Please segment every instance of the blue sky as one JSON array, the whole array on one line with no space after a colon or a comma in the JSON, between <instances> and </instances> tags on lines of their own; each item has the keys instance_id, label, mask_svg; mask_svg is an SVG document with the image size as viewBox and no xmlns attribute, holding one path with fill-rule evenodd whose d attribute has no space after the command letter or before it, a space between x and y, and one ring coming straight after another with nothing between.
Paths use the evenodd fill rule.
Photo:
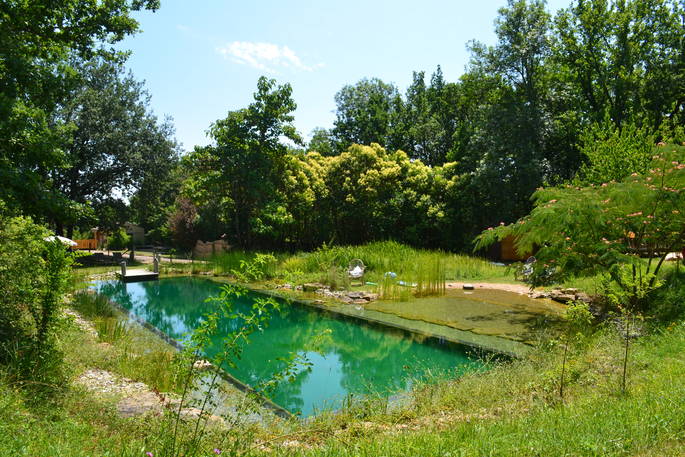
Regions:
<instances>
[{"instance_id":1,"label":"blue sky","mask_svg":"<svg viewBox=\"0 0 685 457\"><path fill-rule=\"evenodd\" d=\"M294 98L298 105L294 120L298 129L307 139L315 126L331 128L334 118L334 94L345 85L354 83L364 77L376 77L395 84L403 92L411 81L412 71L426 71L427 77L441 64L446 80L454 81L462 74L469 57L465 44L472 38L493 45L495 40L493 22L506 0L482 0L474 2L459 0L388 1L264 0L243 1L213 0L162 0L161 9L154 13L144 12L137 14L142 31L124 41L122 47L133 52L127 64L138 80L145 80L153 111L160 117L166 115L173 116L177 138L186 150L209 143L205 132L213 121L225 117L228 111L246 107L251 101L258 77L264 75L292 85ZM570 0L548 0L548 9L553 12L570 4Z\"/></svg>"}]
</instances>

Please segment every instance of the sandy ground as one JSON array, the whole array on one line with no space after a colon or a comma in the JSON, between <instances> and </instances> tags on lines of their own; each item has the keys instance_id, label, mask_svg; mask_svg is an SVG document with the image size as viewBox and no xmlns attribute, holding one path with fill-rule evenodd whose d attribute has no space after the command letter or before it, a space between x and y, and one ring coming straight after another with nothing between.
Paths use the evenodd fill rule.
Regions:
<instances>
[{"instance_id":1,"label":"sandy ground","mask_svg":"<svg viewBox=\"0 0 685 457\"><path fill-rule=\"evenodd\" d=\"M473 285L475 289L494 289L507 291L522 294L527 294L532 291L529 286L522 284L510 284L498 283L476 282L447 282L445 286L449 289L462 289L464 284L468 284Z\"/></svg>"}]
</instances>

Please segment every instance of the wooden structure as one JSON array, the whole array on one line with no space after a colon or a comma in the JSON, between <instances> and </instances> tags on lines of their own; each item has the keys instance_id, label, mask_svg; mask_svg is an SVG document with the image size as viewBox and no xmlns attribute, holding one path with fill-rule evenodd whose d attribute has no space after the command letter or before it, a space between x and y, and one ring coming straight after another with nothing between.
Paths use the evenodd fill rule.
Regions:
<instances>
[{"instance_id":1,"label":"wooden structure","mask_svg":"<svg viewBox=\"0 0 685 457\"><path fill-rule=\"evenodd\" d=\"M106 237L104 232L97 227L96 227L89 230L93 233L93 237L89 239L78 239L74 240L77 244L73 249L88 250L96 250L102 248L104 245Z\"/></svg>"},{"instance_id":2,"label":"wooden structure","mask_svg":"<svg viewBox=\"0 0 685 457\"><path fill-rule=\"evenodd\" d=\"M87 250L96 250L98 246L97 245L97 239L78 239L74 240L77 244L73 247L74 249Z\"/></svg>"},{"instance_id":3,"label":"wooden structure","mask_svg":"<svg viewBox=\"0 0 685 457\"><path fill-rule=\"evenodd\" d=\"M121 280L126 283L135 282L147 281L152 280L159 280L159 273L153 272L147 270L137 269L130 269L132 270L127 270L125 274L118 273L118 275Z\"/></svg>"},{"instance_id":4,"label":"wooden structure","mask_svg":"<svg viewBox=\"0 0 685 457\"><path fill-rule=\"evenodd\" d=\"M516 239L512 236L508 236L500 241L500 254L499 259L505 261L524 261L534 253L531 252L521 255L518 254L515 247Z\"/></svg>"},{"instance_id":5,"label":"wooden structure","mask_svg":"<svg viewBox=\"0 0 685 457\"><path fill-rule=\"evenodd\" d=\"M150 271L141 269L127 269L126 261L120 262L121 272L117 274L121 280L126 283L146 281L159 279L159 260L156 254L153 263L154 267L154 271Z\"/></svg>"}]
</instances>

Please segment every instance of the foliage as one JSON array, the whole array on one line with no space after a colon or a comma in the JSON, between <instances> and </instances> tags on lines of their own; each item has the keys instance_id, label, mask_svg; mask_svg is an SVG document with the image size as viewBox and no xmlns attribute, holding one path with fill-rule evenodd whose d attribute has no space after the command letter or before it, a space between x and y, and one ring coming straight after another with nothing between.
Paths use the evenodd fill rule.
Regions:
<instances>
[{"instance_id":1,"label":"foliage","mask_svg":"<svg viewBox=\"0 0 685 457\"><path fill-rule=\"evenodd\" d=\"M253 259L249 261L245 260L240 261L240 270L232 270L233 275L242 282L246 282L259 281L273 277L273 271L276 259L273 255L257 253Z\"/></svg>"},{"instance_id":2,"label":"foliage","mask_svg":"<svg viewBox=\"0 0 685 457\"><path fill-rule=\"evenodd\" d=\"M131 242L131 236L127 234L124 228L120 227L107 236L107 246L109 250L122 250L126 249L130 246Z\"/></svg>"},{"instance_id":3,"label":"foliage","mask_svg":"<svg viewBox=\"0 0 685 457\"><path fill-rule=\"evenodd\" d=\"M619 181L634 173L645 173L648 169L652 159L655 136L648 134L644 128L640 129L633 124L626 124L620 130L605 120L604 126L594 125L582 134L580 140L582 144L581 152L589 161L581 167L577 181L581 184L593 184L597 185L611 181Z\"/></svg>"},{"instance_id":4,"label":"foliage","mask_svg":"<svg viewBox=\"0 0 685 457\"><path fill-rule=\"evenodd\" d=\"M196 149L184 159L190 178L186 185L188 195L194 196L197 201L208 200L216 201L222 220L229 224L231 236L238 244L249 247L261 236L267 236L274 230L267 219L280 210L280 206L272 204L274 195L281 181L285 157L288 151L281 141L284 137L298 144L303 143L293 124L292 112L297 108L291 96L293 90L289 84L277 86L275 81L263 77L259 79L253 102L247 108L230 112L226 118L215 122L210 129L210 135L214 141L214 145Z\"/></svg>"},{"instance_id":5,"label":"foliage","mask_svg":"<svg viewBox=\"0 0 685 457\"><path fill-rule=\"evenodd\" d=\"M369 145L372 143L387 144L387 140L392 130L399 97L396 87L386 83L377 78L363 79L353 85L346 85L334 96L337 108L332 134L337 146L336 151L340 152L355 144Z\"/></svg>"},{"instance_id":6,"label":"foliage","mask_svg":"<svg viewBox=\"0 0 685 457\"><path fill-rule=\"evenodd\" d=\"M3 57L0 67L0 76L3 82L0 86L0 179L3 183L0 193L0 200L5 201L13 213L33 214L40 218L58 215L67 216L79 207L69 197L58 192L49 178L50 171L64 167L66 159L64 148L74 127L63 121L53 122L53 114L57 106L66 99L75 79L75 72L71 64L76 57L88 59L97 54L113 59L119 54L112 48L106 48L138 30L138 23L132 16L132 12L144 9L155 10L159 5L158 0L115 0L102 3L80 2L12 1L3 2L0 8L0 53Z\"/></svg>"},{"instance_id":7,"label":"foliage","mask_svg":"<svg viewBox=\"0 0 685 457\"><path fill-rule=\"evenodd\" d=\"M535 246L539 246L533 277L533 285L551 268L555 269L554 280L576 275L585 275L604 272L615 288L612 293L618 303L634 312L647 310L650 305L649 294L660 285L658 277L667 253L681 249L685 235L685 192L685 176L684 147L664 146L657 149L647 172L641 174L635 173L620 182L603 183L599 186L578 187L570 185L560 187L539 189L535 195L535 207L531 213L514 224L487 229L478 239L476 246L481 247L510 235L517 238L517 251L530 252Z\"/></svg>"},{"instance_id":8,"label":"foliage","mask_svg":"<svg viewBox=\"0 0 685 457\"><path fill-rule=\"evenodd\" d=\"M177 159L177 146L171 137L174 133L168 119L162 124L150 113L149 96L141 83L125 72L123 62L95 59L88 61L79 61L73 64L78 77L66 100L62 102L53 115L53 123L63 122L72 126L70 138L65 147L64 166L51 170L50 177L56 189L70 199L83 204L92 204L97 211L110 199L115 188L123 199L130 197L136 189L145 190L146 203L153 205L160 192L153 183L166 178ZM67 213L54 216L54 221L58 227L71 227L75 221ZM139 200L144 194L138 193ZM97 221L102 226L104 221Z\"/></svg>"},{"instance_id":9,"label":"foliage","mask_svg":"<svg viewBox=\"0 0 685 457\"><path fill-rule=\"evenodd\" d=\"M56 346L56 331L59 326L62 297L68 286L69 272L74 259L60 241L44 241L49 232L42 227L35 224L28 218L0 216L0 294L2 298L0 305L0 363L7 364L20 382L25 381L46 391L57 389L63 381L62 356Z\"/></svg>"}]
</instances>

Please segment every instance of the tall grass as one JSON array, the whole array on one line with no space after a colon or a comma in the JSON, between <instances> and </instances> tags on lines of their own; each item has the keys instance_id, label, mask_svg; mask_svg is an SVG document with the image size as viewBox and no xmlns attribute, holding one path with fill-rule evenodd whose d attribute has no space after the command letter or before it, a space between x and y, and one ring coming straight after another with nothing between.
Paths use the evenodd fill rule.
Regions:
<instances>
[{"instance_id":1,"label":"tall grass","mask_svg":"<svg viewBox=\"0 0 685 457\"><path fill-rule=\"evenodd\" d=\"M350 287L347 271L352 260L361 258L366 268L364 279L369 282L376 283L378 293L383 297L407 297L407 287L400 284L414 284L416 296L441 295L445 294L445 280L514 280L513 273L507 268L479 258L433 250L418 249L393 241L383 241L354 246L323 246L311 252L302 252L294 254L277 254L275 264L266 277L274 277L289 283L320 282L328 285L334 289ZM241 271L244 265L255 261L259 253L235 250L216 254L207 259L216 275L230 275ZM385 272L394 272L397 276L397 282L387 280Z\"/></svg>"},{"instance_id":2,"label":"tall grass","mask_svg":"<svg viewBox=\"0 0 685 457\"><path fill-rule=\"evenodd\" d=\"M416 284L415 296L419 297L434 296L441 296L445 294L446 286L446 277L443 260L438 254L432 256L433 258L417 264L414 275Z\"/></svg>"},{"instance_id":3,"label":"tall grass","mask_svg":"<svg viewBox=\"0 0 685 457\"><path fill-rule=\"evenodd\" d=\"M379 281L385 272L391 271L400 275L414 275L424 270L424 265L434 265L439 258L447 280L460 279L513 279L513 274L504 267L495 265L488 261L483 259L433 250L416 249L393 241L385 241L356 246L324 246L312 252L300 253L285 258L279 263L278 271L283 272L299 271L305 274L326 271L332 267L347 268L352 259L361 259L366 266L367 276Z\"/></svg>"}]
</instances>

